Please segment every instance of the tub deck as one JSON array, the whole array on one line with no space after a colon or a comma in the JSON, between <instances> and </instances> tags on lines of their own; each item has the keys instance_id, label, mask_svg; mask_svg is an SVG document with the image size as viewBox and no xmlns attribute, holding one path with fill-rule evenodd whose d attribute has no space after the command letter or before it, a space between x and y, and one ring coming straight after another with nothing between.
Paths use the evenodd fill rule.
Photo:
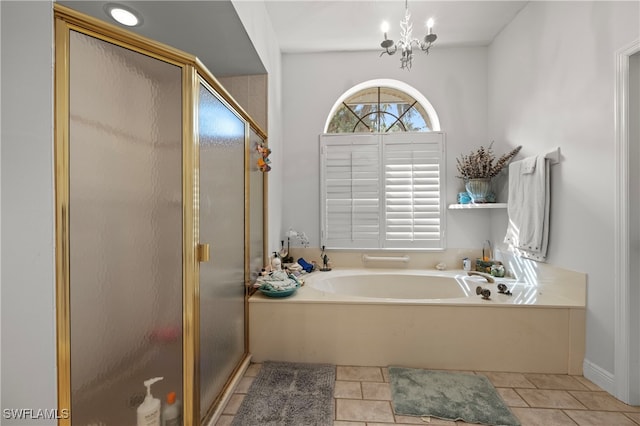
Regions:
<instances>
[{"instance_id":1,"label":"tub deck","mask_svg":"<svg viewBox=\"0 0 640 426\"><path fill-rule=\"evenodd\" d=\"M492 290L491 300L484 300L477 296L442 299L400 299L368 298L341 295L312 288L314 281L351 273L373 273L367 270L342 270L325 273L316 272L306 277L306 284L291 297L280 299L267 297L257 292L249 301L250 351L256 363L267 360L373 366L398 365L439 369L500 371L559 374L582 374L585 338L585 304L584 285L572 282L558 283L554 281L531 283L503 280L513 292L513 296L497 294L497 284L489 284L480 277L467 277L463 271L392 271L396 274L410 274L458 276L473 290L477 284ZM374 273L390 273L378 270Z\"/></svg>"}]
</instances>

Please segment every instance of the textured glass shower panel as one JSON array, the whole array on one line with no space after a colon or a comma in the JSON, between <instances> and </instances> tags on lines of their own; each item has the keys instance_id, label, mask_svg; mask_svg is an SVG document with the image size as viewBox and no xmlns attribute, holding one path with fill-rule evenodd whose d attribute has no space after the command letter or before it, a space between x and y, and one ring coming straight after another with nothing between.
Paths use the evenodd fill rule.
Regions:
<instances>
[{"instance_id":1,"label":"textured glass shower panel","mask_svg":"<svg viewBox=\"0 0 640 426\"><path fill-rule=\"evenodd\" d=\"M181 68L83 34L72 31L70 43L70 127L69 147L70 191L70 282L71 412L73 425L127 426L136 424L136 409L145 394L144 380L158 376L165 379L152 387L154 396L163 399L170 390L182 395L182 251Z\"/></svg>"},{"instance_id":2,"label":"textured glass shower panel","mask_svg":"<svg viewBox=\"0 0 640 426\"><path fill-rule=\"evenodd\" d=\"M200 87L198 112L200 156L200 242L210 244L211 261L200 264L200 366L201 416L205 414L242 358L244 350L244 169L245 123L238 117L202 83Z\"/></svg>"},{"instance_id":3,"label":"textured glass shower panel","mask_svg":"<svg viewBox=\"0 0 640 426\"><path fill-rule=\"evenodd\" d=\"M250 182L250 251L249 262L250 280L253 284L257 278L259 273L264 265L264 241L263 237L264 205L264 189L263 191L264 177L263 172L260 171L257 164L258 160L261 156L256 149L258 145L263 142L262 138L251 128L250 135L250 147L251 151L249 168L250 172L249 178Z\"/></svg>"}]
</instances>

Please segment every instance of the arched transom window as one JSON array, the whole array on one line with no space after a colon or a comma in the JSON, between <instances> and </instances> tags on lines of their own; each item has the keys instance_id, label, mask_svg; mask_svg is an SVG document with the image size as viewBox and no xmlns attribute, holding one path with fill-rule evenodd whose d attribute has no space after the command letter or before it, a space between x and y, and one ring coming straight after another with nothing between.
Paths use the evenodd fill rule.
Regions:
<instances>
[{"instance_id":1,"label":"arched transom window","mask_svg":"<svg viewBox=\"0 0 640 426\"><path fill-rule=\"evenodd\" d=\"M324 134L320 135L321 229L321 245L331 249L402 249L441 250L445 248L444 221L444 136L434 109L424 96L406 84L391 80L377 80L355 86L337 100L326 121Z\"/></svg>"},{"instance_id":2,"label":"arched transom window","mask_svg":"<svg viewBox=\"0 0 640 426\"><path fill-rule=\"evenodd\" d=\"M381 133L404 132L426 132L439 130L439 123L435 112L428 101L417 91L404 83L392 80L373 80L356 86L344 94L334 106L326 124L325 133Z\"/></svg>"}]
</instances>

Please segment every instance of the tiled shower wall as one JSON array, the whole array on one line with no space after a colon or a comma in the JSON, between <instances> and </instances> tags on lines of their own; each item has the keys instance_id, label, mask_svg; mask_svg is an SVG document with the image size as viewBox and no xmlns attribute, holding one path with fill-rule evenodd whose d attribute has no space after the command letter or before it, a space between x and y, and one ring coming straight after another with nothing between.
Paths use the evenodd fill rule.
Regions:
<instances>
[{"instance_id":1,"label":"tiled shower wall","mask_svg":"<svg viewBox=\"0 0 640 426\"><path fill-rule=\"evenodd\" d=\"M260 74L258 75L232 76L228 77L219 77L218 80L231 95L264 131L268 133L267 124L268 115L267 110L267 74Z\"/></svg>"}]
</instances>

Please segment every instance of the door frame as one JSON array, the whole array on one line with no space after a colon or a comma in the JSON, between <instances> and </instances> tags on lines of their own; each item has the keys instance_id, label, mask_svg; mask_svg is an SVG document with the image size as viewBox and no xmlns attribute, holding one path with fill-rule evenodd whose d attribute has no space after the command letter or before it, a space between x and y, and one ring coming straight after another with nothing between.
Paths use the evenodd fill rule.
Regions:
<instances>
[{"instance_id":1,"label":"door frame","mask_svg":"<svg viewBox=\"0 0 640 426\"><path fill-rule=\"evenodd\" d=\"M617 398L628 404L636 405L640 404L640 369L634 361L640 349L640 326L634 322L631 297L639 291L633 292L630 271L630 240L629 235L630 225L629 204L628 199L630 194L629 175L630 166L629 155L630 138L629 129L629 57L640 51L640 39L634 41L616 52L615 107L615 155L616 159L615 224L615 322L614 391Z\"/></svg>"}]
</instances>

